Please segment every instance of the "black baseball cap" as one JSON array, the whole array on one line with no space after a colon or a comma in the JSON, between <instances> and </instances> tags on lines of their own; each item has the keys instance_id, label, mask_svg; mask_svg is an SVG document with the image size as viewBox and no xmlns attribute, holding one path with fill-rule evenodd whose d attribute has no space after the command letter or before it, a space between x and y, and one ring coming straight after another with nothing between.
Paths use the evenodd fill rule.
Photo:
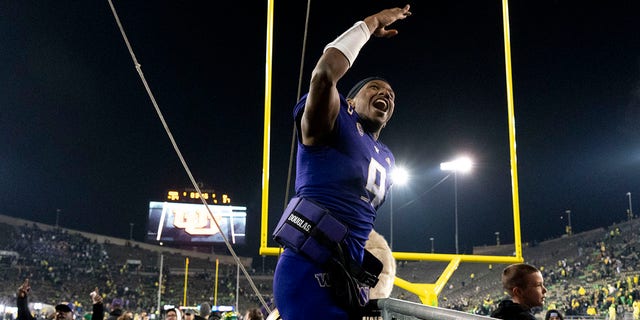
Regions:
<instances>
[{"instance_id":1,"label":"black baseball cap","mask_svg":"<svg viewBox=\"0 0 640 320\"><path fill-rule=\"evenodd\" d=\"M56 305L55 308L56 311L67 312L71 312L74 310L69 306L72 304L68 303L70 304L64 303L63 303Z\"/></svg>"}]
</instances>

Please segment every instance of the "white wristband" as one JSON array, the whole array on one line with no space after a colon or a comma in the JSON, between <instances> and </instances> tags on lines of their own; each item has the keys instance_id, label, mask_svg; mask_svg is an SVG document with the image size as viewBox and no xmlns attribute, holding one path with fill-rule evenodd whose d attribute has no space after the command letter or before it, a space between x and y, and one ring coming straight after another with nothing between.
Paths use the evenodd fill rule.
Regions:
<instances>
[{"instance_id":1,"label":"white wristband","mask_svg":"<svg viewBox=\"0 0 640 320\"><path fill-rule=\"evenodd\" d=\"M366 42L367 42L371 35L369 29L364 21L359 21L333 41L325 46L324 51L325 51L329 48L335 48L342 52L349 61L350 66L352 66L359 52Z\"/></svg>"}]
</instances>

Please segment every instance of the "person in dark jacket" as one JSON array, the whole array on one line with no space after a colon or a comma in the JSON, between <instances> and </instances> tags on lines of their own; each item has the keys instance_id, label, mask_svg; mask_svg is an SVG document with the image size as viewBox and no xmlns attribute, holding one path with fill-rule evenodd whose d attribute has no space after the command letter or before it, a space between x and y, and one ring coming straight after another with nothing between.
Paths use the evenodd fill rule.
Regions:
<instances>
[{"instance_id":1,"label":"person in dark jacket","mask_svg":"<svg viewBox=\"0 0 640 320\"><path fill-rule=\"evenodd\" d=\"M500 302L497 309L493 311L490 317L508 320L534 320L536 319L533 313L533 308L543 306L546 292L547 292L541 272L534 266L524 263L508 265L503 271L502 276L502 282L503 288L510 294L511 299L506 299Z\"/></svg>"},{"instance_id":2,"label":"person in dark jacket","mask_svg":"<svg viewBox=\"0 0 640 320\"><path fill-rule=\"evenodd\" d=\"M111 303L110 305L110 309L109 316L106 320L118 320L118 319L124 312L122 308L122 304L123 304L122 300L118 298L114 298Z\"/></svg>"},{"instance_id":3,"label":"person in dark jacket","mask_svg":"<svg viewBox=\"0 0 640 320\"><path fill-rule=\"evenodd\" d=\"M31 313L28 307L28 295L31 289L28 277L18 289L17 294L17 301L18 315L17 320L37 320ZM101 296L98 292L98 288L95 289L90 295L93 305L93 309L92 320L104 320L104 309ZM55 306L55 320L74 320L74 314L71 303L61 303Z\"/></svg>"},{"instance_id":4,"label":"person in dark jacket","mask_svg":"<svg viewBox=\"0 0 640 320\"><path fill-rule=\"evenodd\" d=\"M199 308L199 314L196 314L194 318L196 320L206 320L208 319L210 314L211 314L211 306L206 302L205 302L201 304Z\"/></svg>"}]
</instances>

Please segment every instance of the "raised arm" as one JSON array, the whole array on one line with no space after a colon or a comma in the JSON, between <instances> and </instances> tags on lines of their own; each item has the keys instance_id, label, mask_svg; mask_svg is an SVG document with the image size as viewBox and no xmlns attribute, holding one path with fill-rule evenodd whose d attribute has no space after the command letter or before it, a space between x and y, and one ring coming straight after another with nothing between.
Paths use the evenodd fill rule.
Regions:
<instances>
[{"instance_id":1,"label":"raised arm","mask_svg":"<svg viewBox=\"0 0 640 320\"><path fill-rule=\"evenodd\" d=\"M394 29L386 29L395 21L403 19L411 15L410 5L400 8L385 9L358 22L333 41L326 46L323 54L318 61L312 73L309 92L301 122L301 133L303 145L321 145L327 143L339 111L340 101L337 86L338 81L344 76L349 68L354 62L360 50L368 40L372 34L377 37L392 37L399 33Z\"/></svg>"},{"instance_id":2,"label":"raised arm","mask_svg":"<svg viewBox=\"0 0 640 320\"><path fill-rule=\"evenodd\" d=\"M92 308L92 320L103 320L104 318L104 310L103 299L99 291L98 287L95 287L94 292L93 290L90 294L90 299L91 297L93 307Z\"/></svg>"},{"instance_id":3,"label":"raised arm","mask_svg":"<svg viewBox=\"0 0 640 320\"><path fill-rule=\"evenodd\" d=\"M31 314L28 305L28 295L31 289L28 277L23 283L17 290L17 305L18 311L17 320L32 320L35 318Z\"/></svg>"}]
</instances>

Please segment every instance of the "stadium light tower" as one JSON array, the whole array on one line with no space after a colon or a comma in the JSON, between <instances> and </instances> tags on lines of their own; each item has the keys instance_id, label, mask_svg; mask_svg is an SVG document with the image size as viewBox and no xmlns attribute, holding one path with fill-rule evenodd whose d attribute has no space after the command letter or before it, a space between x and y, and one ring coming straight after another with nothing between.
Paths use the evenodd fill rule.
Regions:
<instances>
[{"instance_id":1,"label":"stadium light tower","mask_svg":"<svg viewBox=\"0 0 640 320\"><path fill-rule=\"evenodd\" d=\"M628 213L627 211L628 216L628 220L631 220L633 217L632 207L631 194L632 193L628 192L626 194L628 198Z\"/></svg>"},{"instance_id":2,"label":"stadium light tower","mask_svg":"<svg viewBox=\"0 0 640 320\"><path fill-rule=\"evenodd\" d=\"M59 218L61 210L62 209L56 209L56 214L55 227L58 228L59 226Z\"/></svg>"},{"instance_id":3,"label":"stadium light tower","mask_svg":"<svg viewBox=\"0 0 640 320\"><path fill-rule=\"evenodd\" d=\"M473 164L470 158L466 157L462 157L448 162L444 162L440 164L441 170L446 171L452 171L454 175L454 201L455 207L454 211L455 221L455 248L456 254L459 254L458 235L458 207L457 176L457 172L465 173L470 171Z\"/></svg>"},{"instance_id":4,"label":"stadium light tower","mask_svg":"<svg viewBox=\"0 0 640 320\"><path fill-rule=\"evenodd\" d=\"M396 167L391 173L391 177L393 186L401 186L406 184L409 178L408 171L402 167ZM390 239L389 243L390 249L393 249L393 220L394 216L393 203L393 196L394 192L392 187L389 194L390 200Z\"/></svg>"},{"instance_id":5,"label":"stadium light tower","mask_svg":"<svg viewBox=\"0 0 640 320\"><path fill-rule=\"evenodd\" d=\"M571 210L566 210L565 212L567 216L567 221L566 232L568 236L571 236L572 234L571 215Z\"/></svg>"},{"instance_id":6,"label":"stadium light tower","mask_svg":"<svg viewBox=\"0 0 640 320\"><path fill-rule=\"evenodd\" d=\"M430 237L429 239L431 242L431 253L434 253L434 237Z\"/></svg>"}]
</instances>

